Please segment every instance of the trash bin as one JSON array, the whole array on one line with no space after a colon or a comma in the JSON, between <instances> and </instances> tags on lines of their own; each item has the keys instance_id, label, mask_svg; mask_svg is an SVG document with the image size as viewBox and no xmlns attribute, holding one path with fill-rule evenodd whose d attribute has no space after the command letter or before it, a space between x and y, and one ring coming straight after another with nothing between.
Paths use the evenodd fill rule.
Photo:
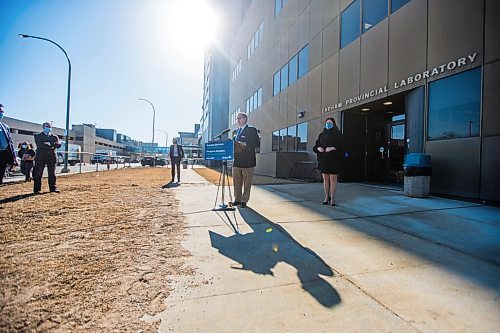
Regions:
<instances>
[{"instance_id":1,"label":"trash bin","mask_svg":"<svg viewBox=\"0 0 500 333\"><path fill-rule=\"evenodd\" d=\"M182 161L183 169L187 169L188 165L188 161L186 160L184 160Z\"/></svg>"},{"instance_id":2,"label":"trash bin","mask_svg":"<svg viewBox=\"0 0 500 333\"><path fill-rule=\"evenodd\" d=\"M430 155L419 153L410 153L405 156L403 167L404 181L404 193L406 196L420 198L425 198L429 196L430 184L430 177L432 172L431 159Z\"/></svg>"}]
</instances>

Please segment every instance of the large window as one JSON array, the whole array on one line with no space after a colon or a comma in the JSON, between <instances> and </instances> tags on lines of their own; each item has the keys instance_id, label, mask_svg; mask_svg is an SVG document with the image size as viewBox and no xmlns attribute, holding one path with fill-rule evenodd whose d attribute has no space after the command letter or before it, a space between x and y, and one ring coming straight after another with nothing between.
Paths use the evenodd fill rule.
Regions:
<instances>
[{"instance_id":1,"label":"large window","mask_svg":"<svg viewBox=\"0 0 500 333\"><path fill-rule=\"evenodd\" d=\"M391 0L391 13L393 13L405 5L405 4L409 2L411 0Z\"/></svg>"},{"instance_id":2,"label":"large window","mask_svg":"<svg viewBox=\"0 0 500 333\"><path fill-rule=\"evenodd\" d=\"M307 122L304 122L297 125L297 135L296 133L297 141L297 149L298 151L302 151L307 150Z\"/></svg>"},{"instance_id":3,"label":"large window","mask_svg":"<svg viewBox=\"0 0 500 333\"><path fill-rule=\"evenodd\" d=\"M345 47L353 41L360 36L360 0L355 0L350 6L341 13L341 48Z\"/></svg>"},{"instance_id":4,"label":"large window","mask_svg":"<svg viewBox=\"0 0 500 333\"><path fill-rule=\"evenodd\" d=\"M288 0L275 0L275 17L278 16L283 7L288 3Z\"/></svg>"},{"instance_id":5,"label":"large window","mask_svg":"<svg viewBox=\"0 0 500 333\"><path fill-rule=\"evenodd\" d=\"M248 45L247 46L247 59L251 59L250 58L255 51L258 45L262 42L263 36L263 21L262 21L252 37L252 38Z\"/></svg>"},{"instance_id":6,"label":"large window","mask_svg":"<svg viewBox=\"0 0 500 333\"><path fill-rule=\"evenodd\" d=\"M363 33L367 31L388 16L388 0L363 0Z\"/></svg>"},{"instance_id":7,"label":"large window","mask_svg":"<svg viewBox=\"0 0 500 333\"><path fill-rule=\"evenodd\" d=\"M479 67L471 70L432 82L429 86L429 103L428 140L452 139L478 136L479 132L481 91L481 72Z\"/></svg>"},{"instance_id":8,"label":"large window","mask_svg":"<svg viewBox=\"0 0 500 333\"><path fill-rule=\"evenodd\" d=\"M277 95L280 91L280 71L276 72L278 73L275 73L273 81L273 96Z\"/></svg>"},{"instance_id":9,"label":"large window","mask_svg":"<svg viewBox=\"0 0 500 333\"><path fill-rule=\"evenodd\" d=\"M287 88L288 84L288 64L284 64L286 65L281 68L281 91L285 90Z\"/></svg>"},{"instance_id":10,"label":"large window","mask_svg":"<svg viewBox=\"0 0 500 333\"><path fill-rule=\"evenodd\" d=\"M293 126L288 127L287 132L287 150L291 152L296 150L296 125L291 125Z\"/></svg>"},{"instance_id":11,"label":"large window","mask_svg":"<svg viewBox=\"0 0 500 333\"><path fill-rule=\"evenodd\" d=\"M257 107L260 107L262 104L262 87L258 89L257 94Z\"/></svg>"},{"instance_id":12,"label":"large window","mask_svg":"<svg viewBox=\"0 0 500 333\"><path fill-rule=\"evenodd\" d=\"M299 53L299 57L298 70L299 78L303 76L308 72L309 68L309 58L308 45L306 45Z\"/></svg>"},{"instance_id":13,"label":"large window","mask_svg":"<svg viewBox=\"0 0 500 333\"><path fill-rule=\"evenodd\" d=\"M287 145L286 147L287 134L287 130L286 128L279 130L279 139L280 137L279 144L279 151L286 151Z\"/></svg>"},{"instance_id":14,"label":"large window","mask_svg":"<svg viewBox=\"0 0 500 333\"><path fill-rule=\"evenodd\" d=\"M272 134L272 151L278 151L279 149L279 131L274 131Z\"/></svg>"},{"instance_id":15,"label":"large window","mask_svg":"<svg viewBox=\"0 0 500 333\"><path fill-rule=\"evenodd\" d=\"M289 65L289 85L290 85L297 80L298 72L298 55L296 55L290 60Z\"/></svg>"}]
</instances>

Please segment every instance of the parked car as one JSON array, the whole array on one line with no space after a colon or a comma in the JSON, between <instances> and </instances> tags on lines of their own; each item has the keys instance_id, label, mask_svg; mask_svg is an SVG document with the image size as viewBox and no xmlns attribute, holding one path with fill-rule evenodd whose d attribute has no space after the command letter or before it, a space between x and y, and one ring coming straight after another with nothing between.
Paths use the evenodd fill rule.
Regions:
<instances>
[{"instance_id":1,"label":"parked car","mask_svg":"<svg viewBox=\"0 0 500 333\"><path fill-rule=\"evenodd\" d=\"M142 166L147 166L145 165L153 166L153 158L152 156L144 156L146 157L142 158L141 163ZM166 160L163 158L159 157L155 157L154 159L155 163L154 164L157 166L165 166L166 164Z\"/></svg>"}]
</instances>

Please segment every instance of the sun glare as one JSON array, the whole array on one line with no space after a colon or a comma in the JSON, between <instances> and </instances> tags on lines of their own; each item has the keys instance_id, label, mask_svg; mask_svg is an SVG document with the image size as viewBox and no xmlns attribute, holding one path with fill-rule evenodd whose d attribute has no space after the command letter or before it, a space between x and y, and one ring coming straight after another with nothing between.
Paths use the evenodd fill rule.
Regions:
<instances>
[{"instance_id":1,"label":"sun glare","mask_svg":"<svg viewBox=\"0 0 500 333\"><path fill-rule=\"evenodd\" d=\"M159 15L158 19L160 30L161 42L166 44L164 46L170 53L174 52L184 57L196 58L203 57L203 53L206 46L210 43L214 41L217 25L216 17L214 12L207 0L170 0L162 3L162 7L159 11Z\"/></svg>"}]
</instances>

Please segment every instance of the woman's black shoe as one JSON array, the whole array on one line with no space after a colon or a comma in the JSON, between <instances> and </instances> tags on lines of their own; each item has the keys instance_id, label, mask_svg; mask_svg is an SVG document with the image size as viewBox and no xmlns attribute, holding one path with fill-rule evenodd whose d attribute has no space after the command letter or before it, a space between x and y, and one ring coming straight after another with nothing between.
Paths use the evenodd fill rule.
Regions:
<instances>
[{"instance_id":1,"label":"woman's black shoe","mask_svg":"<svg viewBox=\"0 0 500 333\"><path fill-rule=\"evenodd\" d=\"M330 203L331 198L329 196L328 200L323 202L322 204L325 205L329 205Z\"/></svg>"}]
</instances>

